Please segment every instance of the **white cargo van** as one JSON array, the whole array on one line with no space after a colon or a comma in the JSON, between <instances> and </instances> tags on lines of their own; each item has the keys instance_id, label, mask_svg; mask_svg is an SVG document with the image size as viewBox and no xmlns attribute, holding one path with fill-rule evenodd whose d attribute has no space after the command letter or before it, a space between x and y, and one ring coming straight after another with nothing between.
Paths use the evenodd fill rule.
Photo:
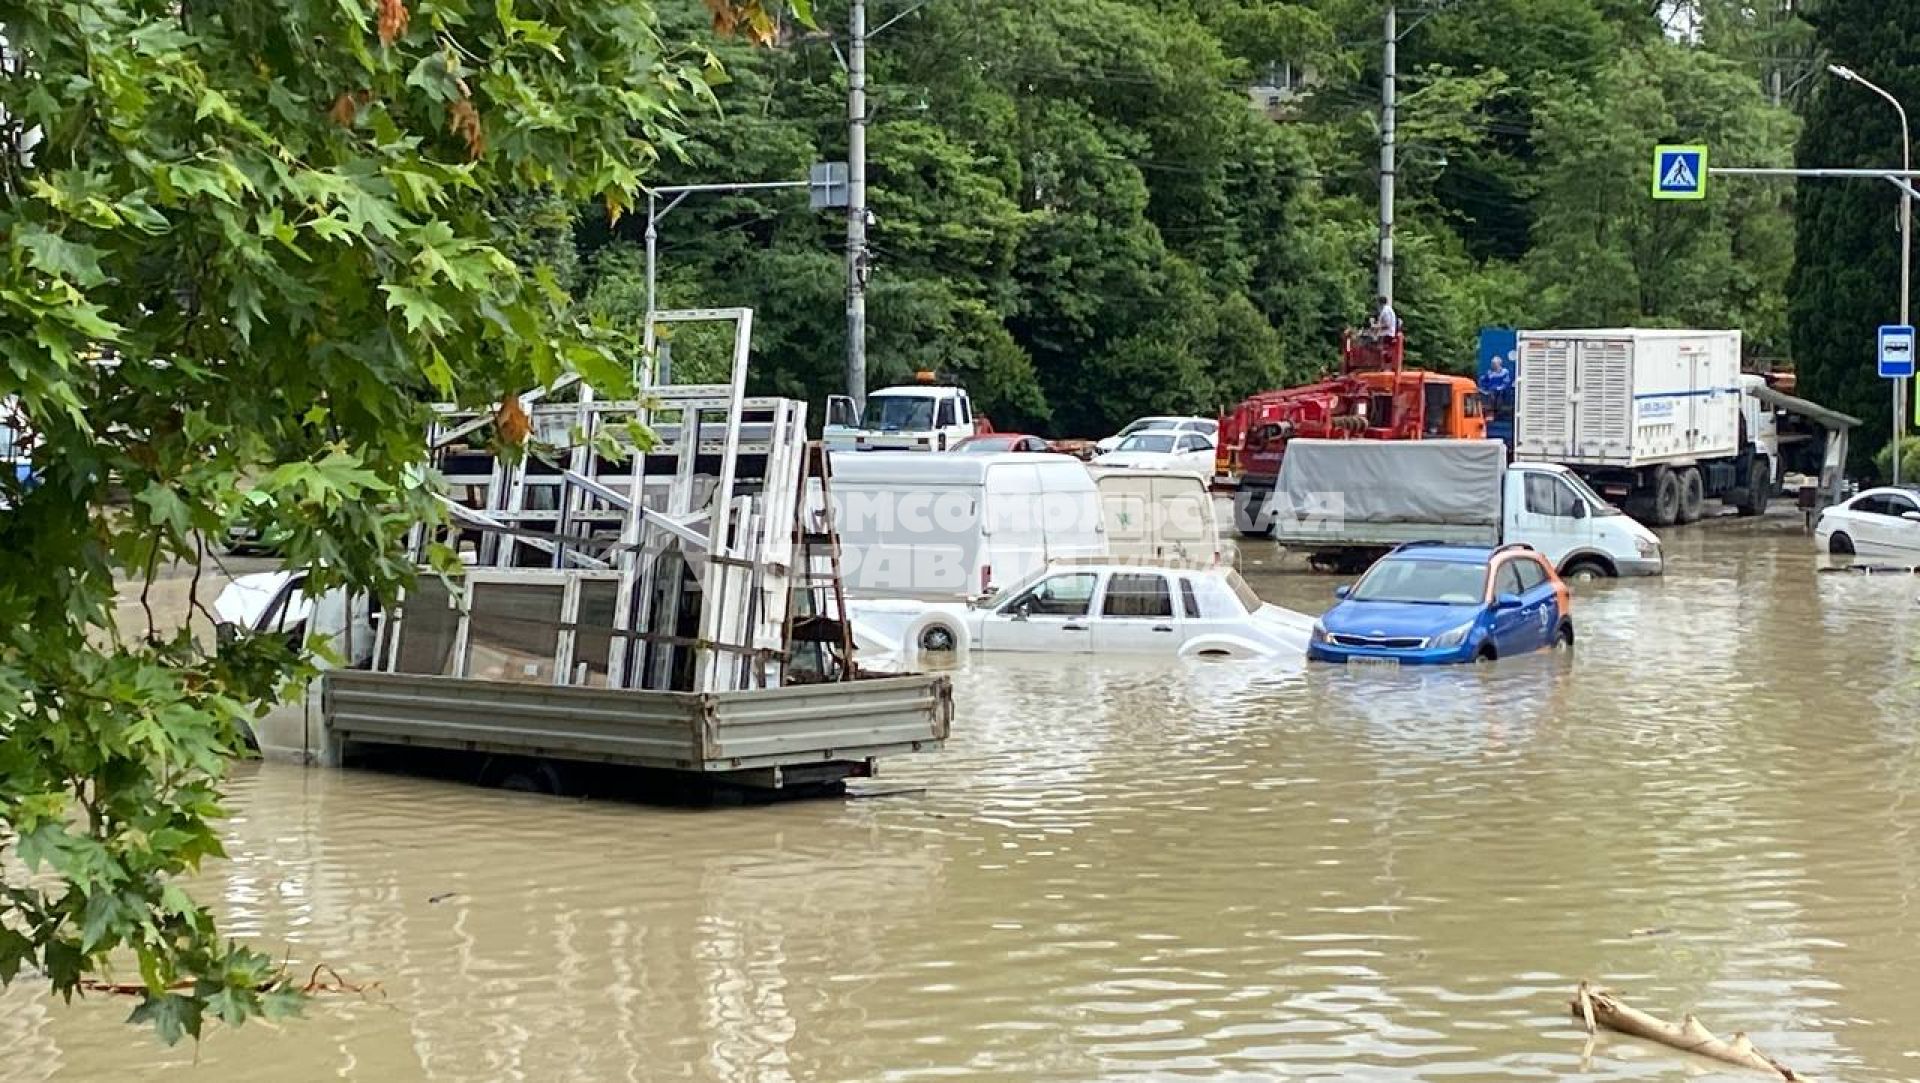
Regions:
<instances>
[{"instance_id":1,"label":"white cargo van","mask_svg":"<svg viewBox=\"0 0 1920 1083\"><path fill-rule=\"evenodd\" d=\"M1189 561L1216 565L1228 563L1206 479L1186 472L1130 467L1095 467L1090 467L1100 494L1107 545L1112 557Z\"/></svg>"},{"instance_id":2,"label":"white cargo van","mask_svg":"<svg viewBox=\"0 0 1920 1083\"><path fill-rule=\"evenodd\" d=\"M1097 488L1085 465L1068 456L1047 454L944 455L876 451L833 453L831 482L847 592L855 597L958 599L985 593L1028 576L1055 559L1105 556L1108 552Z\"/></svg>"}]
</instances>

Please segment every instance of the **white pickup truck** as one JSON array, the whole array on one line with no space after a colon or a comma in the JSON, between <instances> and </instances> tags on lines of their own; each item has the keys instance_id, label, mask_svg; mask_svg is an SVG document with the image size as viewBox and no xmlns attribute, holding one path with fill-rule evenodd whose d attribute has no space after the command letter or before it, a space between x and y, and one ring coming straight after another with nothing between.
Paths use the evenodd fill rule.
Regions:
<instances>
[{"instance_id":1,"label":"white pickup truck","mask_svg":"<svg viewBox=\"0 0 1920 1083\"><path fill-rule=\"evenodd\" d=\"M823 439L830 450L946 451L968 437L992 430L984 418L975 414L968 394L963 388L935 383L931 374L921 374L920 382L877 390L868 394L865 413L857 416L850 396L829 396Z\"/></svg>"}]
</instances>

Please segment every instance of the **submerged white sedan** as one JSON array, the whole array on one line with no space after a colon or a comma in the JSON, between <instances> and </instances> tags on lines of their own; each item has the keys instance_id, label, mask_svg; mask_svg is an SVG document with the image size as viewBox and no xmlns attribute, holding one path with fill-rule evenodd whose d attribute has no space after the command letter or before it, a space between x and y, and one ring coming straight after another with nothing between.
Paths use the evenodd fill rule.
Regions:
<instances>
[{"instance_id":1,"label":"submerged white sedan","mask_svg":"<svg viewBox=\"0 0 1920 1083\"><path fill-rule=\"evenodd\" d=\"M1152 653L1184 657L1260 658L1286 656L1304 658L1313 618L1263 602L1236 572L1228 568L1200 568L1104 561L1056 563L990 598L969 605L902 600L850 600L848 606L858 649L877 654L976 650L1069 653Z\"/></svg>"},{"instance_id":2,"label":"submerged white sedan","mask_svg":"<svg viewBox=\"0 0 1920 1083\"><path fill-rule=\"evenodd\" d=\"M1866 490L1847 501L1822 511L1816 523L1815 538L1820 550L1834 555L1920 561L1920 492L1902 487L1883 486Z\"/></svg>"}]
</instances>

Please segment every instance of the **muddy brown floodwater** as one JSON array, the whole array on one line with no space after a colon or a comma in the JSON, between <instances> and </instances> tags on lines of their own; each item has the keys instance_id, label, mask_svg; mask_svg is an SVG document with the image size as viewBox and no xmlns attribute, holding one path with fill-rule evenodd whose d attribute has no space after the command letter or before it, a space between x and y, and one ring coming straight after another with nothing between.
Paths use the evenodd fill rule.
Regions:
<instances>
[{"instance_id":1,"label":"muddy brown floodwater","mask_svg":"<svg viewBox=\"0 0 1920 1083\"><path fill-rule=\"evenodd\" d=\"M1662 1015L1690 1010L1816 1079L1885 1080L1920 1077L1920 760L1916 760L1915 580L1815 573L1811 543L1781 518L1671 532L1669 576L1581 589L1575 658L1534 657L1451 671L1350 673L1238 663L1157 664L998 658L957 667L958 722L944 754L890 761L885 782L925 790L881 798L697 811L547 799L383 775L248 765L235 780L226 860L196 881L235 936L358 981L380 981L382 998L322 997L300 1022L227 1031L169 1051L123 1021L128 1003L97 998L62 1007L30 980L0 994L0 1080L909 1080L961 1076L998 1079L1674 1079L1719 1069L1626 1038L1601 1038L1589 1061L1562 1005L1579 978L1595 978ZM1334 580L1272 571L1252 548L1248 576L1270 600L1318 609Z\"/></svg>"}]
</instances>

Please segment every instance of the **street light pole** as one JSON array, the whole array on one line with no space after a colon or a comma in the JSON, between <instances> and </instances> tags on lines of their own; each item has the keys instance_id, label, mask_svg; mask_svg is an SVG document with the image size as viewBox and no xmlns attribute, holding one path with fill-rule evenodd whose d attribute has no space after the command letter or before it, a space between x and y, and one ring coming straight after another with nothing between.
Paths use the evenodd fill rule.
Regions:
<instances>
[{"instance_id":1,"label":"street light pole","mask_svg":"<svg viewBox=\"0 0 1920 1083\"><path fill-rule=\"evenodd\" d=\"M865 0L851 0L849 13L848 96L847 302L846 307L847 343L845 374L847 394L852 398L856 416L863 414L867 385L866 346L866 288L869 272L867 232L866 87L866 52L867 35Z\"/></svg>"},{"instance_id":2,"label":"street light pole","mask_svg":"<svg viewBox=\"0 0 1920 1083\"><path fill-rule=\"evenodd\" d=\"M1910 303L1912 216L1912 194L1906 186L1901 190L1901 217L1902 245L1900 287L1900 324L1910 326ZM1903 173L1910 174L1912 170L1910 127L1905 109L1896 97L1846 66L1834 64L1829 66L1829 71L1843 80L1856 83L1876 93L1896 109L1901 123L1903 147ZM1906 382L1905 378L1895 378L1894 383L1892 450L1892 483L1897 486L1901 480L1901 443L1904 433Z\"/></svg>"},{"instance_id":3,"label":"street light pole","mask_svg":"<svg viewBox=\"0 0 1920 1083\"><path fill-rule=\"evenodd\" d=\"M1379 167L1379 227L1376 292L1391 301L1393 296L1395 267L1394 238L1395 225L1397 48L1399 38L1397 5L1390 0L1385 9L1384 26L1383 70L1381 92Z\"/></svg>"}]
</instances>

